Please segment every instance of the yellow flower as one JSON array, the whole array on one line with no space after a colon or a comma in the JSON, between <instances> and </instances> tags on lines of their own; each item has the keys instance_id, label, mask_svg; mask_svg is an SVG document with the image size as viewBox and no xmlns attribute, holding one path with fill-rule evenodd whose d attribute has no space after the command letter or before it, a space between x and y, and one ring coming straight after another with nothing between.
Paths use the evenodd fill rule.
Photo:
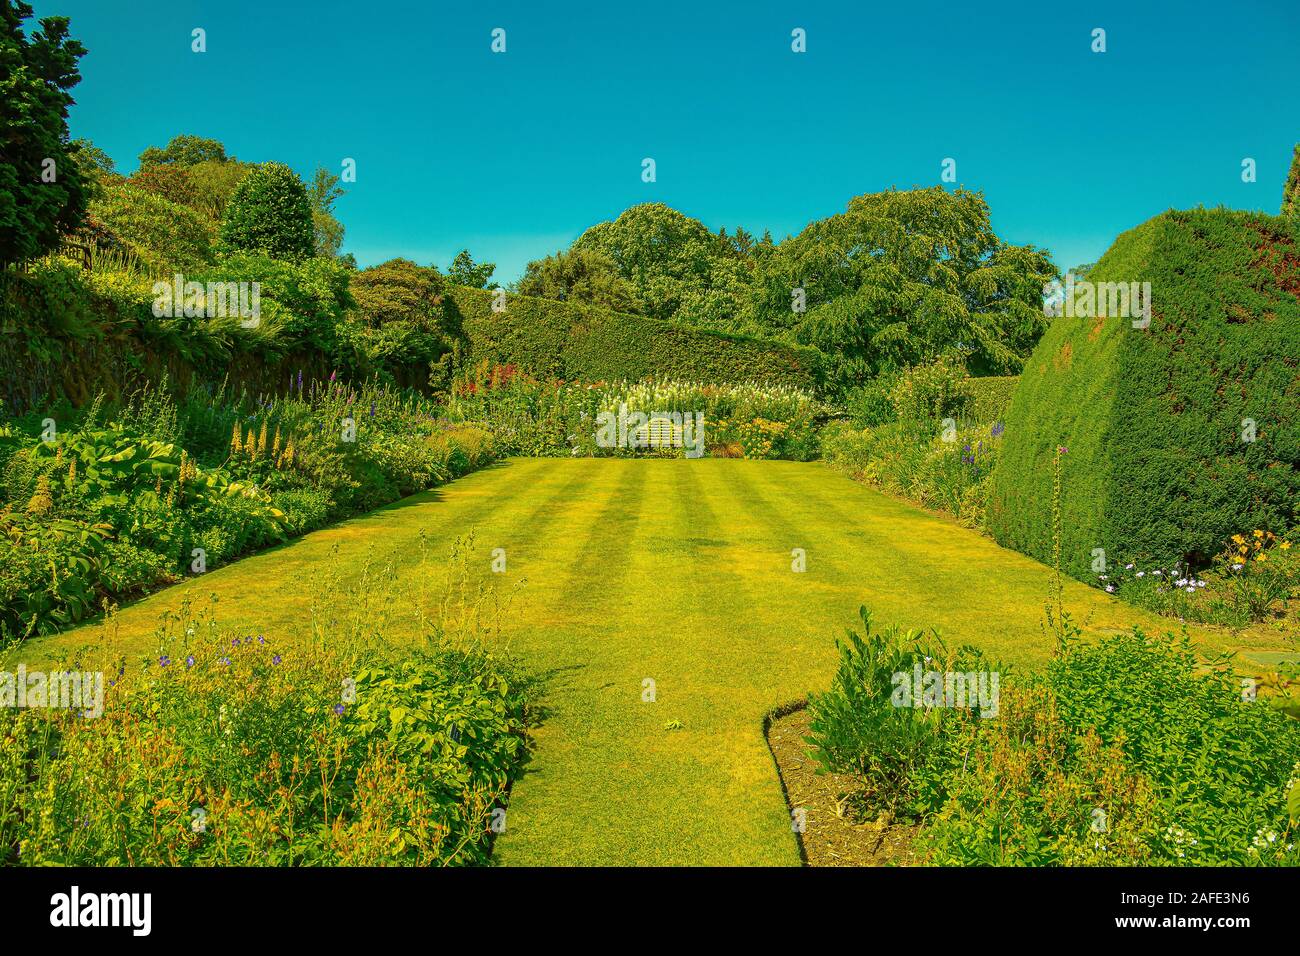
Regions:
<instances>
[{"instance_id":1,"label":"yellow flower","mask_svg":"<svg viewBox=\"0 0 1300 956\"><path fill-rule=\"evenodd\" d=\"M1288 541L1282 541L1279 546L1281 550L1289 550L1292 544Z\"/></svg>"},{"instance_id":2,"label":"yellow flower","mask_svg":"<svg viewBox=\"0 0 1300 956\"><path fill-rule=\"evenodd\" d=\"M1267 559L1267 554L1261 553L1256 556L1256 562L1265 562Z\"/></svg>"},{"instance_id":3,"label":"yellow flower","mask_svg":"<svg viewBox=\"0 0 1300 956\"><path fill-rule=\"evenodd\" d=\"M1264 534L1263 530L1257 529L1253 531L1254 537L1258 538L1262 538Z\"/></svg>"},{"instance_id":4,"label":"yellow flower","mask_svg":"<svg viewBox=\"0 0 1300 956\"><path fill-rule=\"evenodd\" d=\"M1235 534L1237 535L1233 535L1231 540L1235 543L1239 545L1243 545L1245 543L1244 538L1239 534Z\"/></svg>"}]
</instances>

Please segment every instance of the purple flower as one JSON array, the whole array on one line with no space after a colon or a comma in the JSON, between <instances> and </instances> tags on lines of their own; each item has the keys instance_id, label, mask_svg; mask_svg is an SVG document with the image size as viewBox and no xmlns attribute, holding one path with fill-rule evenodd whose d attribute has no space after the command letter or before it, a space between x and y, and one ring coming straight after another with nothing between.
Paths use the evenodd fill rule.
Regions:
<instances>
[{"instance_id":1,"label":"purple flower","mask_svg":"<svg viewBox=\"0 0 1300 956\"><path fill-rule=\"evenodd\" d=\"M167 667L171 662L169 656L164 654L165 655L160 656L159 661L161 667Z\"/></svg>"},{"instance_id":2,"label":"purple flower","mask_svg":"<svg viewBox=\"0 0 1300 956\"><path fill-rule=\"evenodd\" d=\"M1004 429L1003 423L999 422L993 425L991 432L993 436L999 436L1003 433Z\"/></svg>"},{"instance_id":3,"label":"purple flower","mask_svg":"<svg viewBox=\"0 0 1300 956\"><path fill-rule=\"evenodd\" d=\"M192 668L196 663L194 655L189 655L186 659L186 664L187 668Z\"/></svg>"},{"instance_id":4,"label":"purple flower","mask_svg":"<svg viewBox=\"0 0 1300 956\"><path fill-rule=\"evenodd\" d=\"M240 644L240 640L237 638L233 638L231 644L232 642L232 647L238 647Z\"/></svg>"},{"instance_id":5,"label":"purple flower","mask_svg":"<svg viewBox=\"0 0 1300 956\"><path fill-rule=\"evenodd\" d=\"M273 665L279 665L282 660L281 655L277 654L273 656Z\"/></svg>"},{"instance_id":6,"label":"purple flower","mask_svg":"<svg viewBox=\"0 0 1300 956\"><path fill-rule=\"evenodd\" d=\"M335 705L334 709L334 713L339 716L343 715L345 711L345 706L341 703Z\"/></svg>"},{"instance_id":7,"label":"purple flower","mask_svg":"<svg viewBox=\"0 0 1300 956\"><path fill-rule=\"evenodd\" d=\"M220 663L227 666L230 666L231 662L228 657L223 657L219 659Z\"/></svg>"},{"instance_id":8,"label":"purple flower","mask_svg":"<svg viewBox=\"0 0 1300 956\"><path fill-rule=\"evenodd\" d=\"M336 371L332 371L329 380L330 384L334 382L336 378Z\"/></svg>"},{"instance_id":9,"label":"purple flower","mask_svg":"<svg viewBox=\"0 0 1300 956\"><path fill-rule=\"evenodd\" d=\"M266 642L264 636L259 634L257 639L259 644L264 645Z\"/></svg>"}]
</instances>

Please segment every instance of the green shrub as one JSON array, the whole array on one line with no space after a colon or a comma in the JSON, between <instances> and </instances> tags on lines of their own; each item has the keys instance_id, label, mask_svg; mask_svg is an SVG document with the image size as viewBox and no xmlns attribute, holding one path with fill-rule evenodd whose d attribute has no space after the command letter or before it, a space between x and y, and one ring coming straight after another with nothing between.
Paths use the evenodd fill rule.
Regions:
<instances>
[{"instance_id":1,"label":"green shrub","mask_svg":"<svg viewBox=\"0 0 1300 956\"><path fill-rule=\"evenodd\" d=\"M459 346L460 330L452 325L443 302L444 280L435 268L419 266L410 260L395 259L352 274L350 288L357 307L353 314L356 321L349 326L355 348L372 370L391 372L402 368L421 369L418 384L428 383L430 368ZM438 382L443 387L450 383Z\"/></svg>"},{"instance_id":2,"label":"green shrub","mask_svg":"<svg viewBox=\"0 0 1300 956\"><path fill-rule=\"evenodd\" d=\"M492 437L478 427L449 424L433 415L438 406L386 388L349 389L337 383L302 384L295 395L227 398L198 390L177 403L163 388L138 391L126 406L104 413L97 403L84 413L61 412L55 441L39 440L41 413L0 427L0 590L0 637L21 637L64 629L97 612L104 600L116 601L190 574L195 549L202 549L209 570L278 541L442 483L491 461L496 453ZM342 440L345 419L356 425L355 442Z\"/></svg>"},{"instance_id":3,"label":"green shrub","mask_svg":"<svg viewBox=\"0 0 1300 956\"><path fill-rule=\"evenodd\" d=\"M276 259L299 261L312 257L316 248L311 208L306 187L296 173L283 164L271 162L257 167L240 181L229 200L221 226L220 245L223 251L260 253Z\"/></svg>"},{"instance_id":4,"label":"green shrub","mask_svg":"<svg viewBox=\"0 0 1300 956\"><path fill-rule=\"evenodd\" d=\"M895 421L897 417L892 398L893 391L897 381L897 373L883 373L872 378L865 383L848 390L844 396L844 404L850 422L857 428L872 428Z\"/></svg>"},{"instance_id":5,"label":"green shrub","mask_svg":"<svg viewBox=\"0 0 1300 956\"><path fill-rule=\"evenodd\" d=\"M936 695L920 709L901 707L889 694L921 665L925 672L971 672L986 667L977 655L928 650L918 632L873 632L864 610L865 636L850 632L831 689L810 696L813 755L827 770L857 775L859 788L842 796L845 803L872 814L882 809L921 822L919 844L928 862L954 865L1297 865L1297 826L1288 807L1300 762L1300 723L1285 716L1283 697L1245 699L1240 678L1226 659L1201 661L1187 636L1151 638L1137 630L1085 645L1067 621L1059 649L1044 673L1026 676L990 670L1001 675L992 709L954 706Z\"/></svg>"},{"instance_id":6,"label":"green shrub","mask_svg":"<svg viewBox=\"0 0 1300 956\"><path fill-rule=\"evenodd\" d=\"M198 270L214 261L213 247L217 234L211 221L196 211L128 182L106 186L90 206L89 213L109 233L130 250L156 274L168 277L174 272L187 273Z\"/></svg>"},{"instance_id":7,"label":"green shrub","mask_svg":"<svg viewBox=\"0 0 1300 956\"><path fill-rule=\"evenodd\" d=\"M1075 647L1053 660L1036 690L1037 715L1024 708L1019 719L969 731L959 743L970 772L927 836L937 863L1038 864L1295 865L1300 859L1286 805L1290 778L1300 758L1300 725L1263 701L1244 701L1239 678L1222 661L1206 669L1186 636L1178 640L1150 638L1135 630L1090 647Z\"/></svg>"},{"instance_id":8,"label":"green shrub","mask_svg":"<svg viewBox=\"0 0 1300 956\"><path fill-rule=\"evenodd\" d=\"M214 267L198 271L186 279L204 283L258 283L261 310L260 341L263 346L273 346L276 352L303 348L332 357L340 357L341 329L348 310L353 304L349 291L350 271L337 260L315 257L293 262L259 253L238 252L224 256ZM238 325L232 319L225 326Z\"/></svg>"},{"instance_id":9,"label":"green shrub","mask_svg":"<svg viewBox=\"0 0 1300 956\"><path fill-rule=\"evenodd\" d=\"M890 395L896 418L902 425L928 437L941 431L945 418L956 419L964 415L971 402L971 394L968 385L969 377L963 365L954 359L943 357L933 362L904 370L895 379Z\"/></svg>"},{"instance_id":10,"label":"green shrub","mask_svg":"<svg viewBox=\"0 0 1300 956\"><path fill-rule=\"evenodd\" d=\"M105 673L103 716L82 716L71 710L0 709L0 863L30 865L158 866L198 865L470 865L486 863L501 809L526 755L532 680L495 648L490 630L475 619L464 626L442 618L419 647L393 650L375 633L368 601L394 602L393 586L380 584L373 595L351 594L355 610L331 623L328 641L218 631L211 619L191 616L187 607L160 626L158 650L139 662L91 657L74 661L69 669ZM367 567L376 582L389 576Z\"/></svg>"},{"instance_id":11,"label":"green shrub","mask_svg":"<svg viewBox=\"0 0 1300 956\"><path fill-rule=\"evenodd\" d=\"M937 637L914 630L904 632L895 625L883 631L873 629L870 614L861 607L862 633L850 629L845 640L837 640L840 662L830 690L809 696L810 736L814 757L825 771L860 775L865 789L852 796L857 815L872 817L884 810L896 818L914 819L925 815L937 798L925 777L936 774L929 762L940 754L942 724L947 714L942 708L913 705L910 682L906 699L899 699L900 676L910 681L918 664L924 672L973 672L983 667L977 651L964 647L960 653L949 654Z\"/></svg>"},{"instance_id":12,"label":"green shrub","mask_svg":"<svg viewBox=\"0 0 1300 956\"><path fill-rule=\"evenodd\" d=\"M589 382L635 380L651 377L730 384L750 381L812 390L816 385L821 361L814 350L759 339L716 333L575 303L564 303L515 295L507 296L505 312L492 311L493 292L452 286L447 293L453 321L464 330L470 344L468 361L513 364L539 378Z\"/></svg>"},{"instance_id":13,"label":"green shrub","mask_svg":"<svg viewBox=\"0 0 1300 956\"><path fill-rule=\"evenodd\" d=\"M971 421L981 424L989 424L1001 421L1004 417L1018 382L1018 376L992 376L967 379L966 386L972 396L966 414Z\"/></svg>"},{"instance_id":14,"label":"green shrub","mask_svg":"<svg viewBox=\"0 0 1300 956\"><path fill-rule=\"evenodd\" d=\"M502 453L533 456L570 455L683 455L686 436L679 433L676 447L603 447L596 442L601 414L609 414L615 422L622 408L629 414L662 414L702 415L704 449L734 457L733 450L743 452L745 457L808 460L817 455L817 423L825 408L809 394L787 386L723 385L659 380L593 385L540 383L511 366L483 367L474 378L460 383L448 406L448 414L455 420L485 422Z\"/></svg>"},{"instance_id":15,"label":"green shrub","mask_svg":"<svg viewBox=\"0 0 1300 956\"><path fill-rule=\"evenodd\" d=\"M940 436L930 437L903 423L895 422L874 428L858 429L848 422L828 426L821 434L822 455L828 466L852 478L952 515L969 527L983 527L990 482L1000 451L1002 431L999 426L961 427Z\"/></svg>"},{"instance_id":16,"label":"green shrub","mask_svg":"<svg viewBox=\"0 0 1300 956\"><path fill-rule=\"evenodd\" d=\"M1166 213L1121 236L1087 277L1092 282L1151 282L1153 310L1149 329L1133 328L1130 318L1056 318L1026 366L1006 416L1006 437L989 504L989 526L999 542L1046 561L1051 556L1051 461L1058 446L1063 447L1064 570L1091 581L1094 549L1141 564L1206 566L1232 534L1249 527L1283 533L1294 523L1300 491L1300 396L1293 369L1300 361L1300 262L1291 251L1300 231L1294 220L1221 210Z\"/></svg>"}]
</instances>

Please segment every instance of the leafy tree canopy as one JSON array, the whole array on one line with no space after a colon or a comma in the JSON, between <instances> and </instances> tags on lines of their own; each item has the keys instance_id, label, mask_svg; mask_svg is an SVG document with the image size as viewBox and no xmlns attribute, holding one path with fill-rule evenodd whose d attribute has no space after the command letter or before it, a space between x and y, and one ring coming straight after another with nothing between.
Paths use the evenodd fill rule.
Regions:
<instances>
[{"instance_id":1,"label":"leafy tree canopy","mask_svg":"<svg viewBox=\"0 0 1300 956\"><path fill-rule=\"evenodd\" d=\"M851 387L885 370L917 365L953 351L962 356L971 374L1015 374L1046 327L1041 301L1043 285L1058 273L1042 250L1004 244L993 232L983 194L934 188L906 191L893 190L854 198L845 212L811 224L760 259L745 319L753 330L815 346L829 356L832 385ZM805 310L798 310L798 289L803 291Z\"/></svg>"},{"instance_id":2,"label":"leafy tree canopy","mask_svg":"<svg viewBox=\"0 0 1300 956\"><path fill-rule=\"evenodd\" d=\"M333 205L345 192L340 186L340 177L323 167L318 167L307 190L312 215L316 255L333 258L337 257L344 238L344 228L333 212Z\"/></svg>"},{"instance_id":3,"label":"leafy tree canopy","mask_svg":"<svg viewBox=\"0 0 1300 956\"><path fill-rule=\"evenodd\" d=\"M424 324L437 324L443 311L439 304L444 282L438 270L432 266L423 267L408 259L397 258L357 272L352 278L351 287L358 313L369 325L376 326L399 320L409 320Z\"/></svg>"},{"instance_id":4,"label":"leafy tree canopy","mask_svg":"<svg viewBox=\"0 0 1300 956\"><path fill-rule=\"evenodd\" d=\"M724 314L728 321L738 305L731 296L734 276L730 275L736 260L743 260L753 240L739 231L734 239L710 233L704 224L661 203L646 203L629 208L613 221L600 223L586 230L575 242L571 249L601 253L615 263L620 275L629 281L647 313L659 319L695 320L692 311L704 309L708 325ZM715 282L717 271L730 277Z\"/></svg>"},{"instance_id":5,"label":"leafy tree canopy","mask_svg":"<svg viewBox=\"0 0 1300 956\"><path fill-rule=\"evenodd\" d=\"M436 268L420 266L410 260L398 258L357 272L351 276L351 291L361 323L356 344L370 362L380 367L397 365L432 364L453 355L459 334L443 301L444 280ZM440 376L445 378L450 369L444 369Z\"/></svg>"},{"instance_id":6,"label":"leafy tree canopy","mask_svg":"<svg viewBox=\"0 0 1300 956\"><path fill-rule=\"evenodd\" d=\"M517 285L517 290L520 294L555 300L576 302L600 306L618 311L637 313L641 311L641 304L631 283L621 275L613 259L599 251L574 248L529 263L526 272Z\"/></svg>"},{"instance_id":7,"label":"leafy tree canopy","mask_svg":"<svg viewBox=\"0 0 1300 956\"><path fill-rule=\"evenodd\" d=\"M456 255L448 271L447 279L451 284L460 285L472 288L496 288L496 282L489 285L492 276L495 271L495 264L491 263L476 264L466 248Z\"/></svg>"},{"instance_id":8,"label":"leafy tree canopy","mask_svg":"<svg viewBox=\"0 0 1300 956\"><path fill-rule=\"evenodd\" d=\"M140 166L173 165L184 167L194 166L206 162L222 162L233 161L233 157L227 157L224 145L216 140L183 134L173 137L165 148L149 147L139 157Z\"/></svg>"},{"instance_id":9,"label":"leafy tree canopy","mask_svg":"<svg viewBox=\"0 0 1300 956\"><path fill-rule=\"evenodd\" d=\"M68 91L80 81L77 60L87 52L79 42L69 38L67 17L41 18L40 28L25 36L21 23L33 15L31 6L21 0L0 0L0 263L24 261L56 248L61 236L80 225L90 194L85 174L68 139L67 112L73 100Z\"/></svg>"}]
</instances>

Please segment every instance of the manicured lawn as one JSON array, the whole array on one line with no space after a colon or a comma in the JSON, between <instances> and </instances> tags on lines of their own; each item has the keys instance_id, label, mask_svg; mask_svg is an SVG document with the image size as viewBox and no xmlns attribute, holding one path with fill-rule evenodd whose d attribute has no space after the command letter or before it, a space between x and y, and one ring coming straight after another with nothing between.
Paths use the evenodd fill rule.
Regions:
<instances>
[{"instance_id":1,"label":"manicured lawn","mask_svg":"<svg viewBox=\"0 0 1300 956\"><path fill-rule=\"evenodd\" d=\"M323 570L334 565L353 575L369 553L390 559L400 586L420 585L420 533L444 553L456 535L473 530L485 575L493 548L506 549L507 572L492 579L510 586L524 579L508 615L511 647L548 676L547 717L536 733L537 752L513 795L495 857L504 864L797 864L800 859L760 723L766 710L826 686L835 665L834 641L865 603L880 621L939 628L948 643L972 643L1017 666L1039 665L1050 650L1039 626L1051 576L1048 568L976 534L835 475L820 464L723 460L517 460L511 461L155 595L119 612L116 639L128 653L147 653L159 614L216 592L221 622L293 641L308 631L312 590L331 586ZM1150 630L1169 630L1169 622L1152 618L1073 582L1066 590L1066 605L1093 634L1142 623ZM20 656L37 661L98 638L97 627L28 643ZM410 639L411 621L396 607L390 637ZM807 572L791 571L793 548L806 549ZM642 702L644 679L654 680L658 700ZM1223 647L1224 635L1200 634L1209 647ZM1250 650L1276 650L1261 641Z\"/></svg>"}]
</instances>

